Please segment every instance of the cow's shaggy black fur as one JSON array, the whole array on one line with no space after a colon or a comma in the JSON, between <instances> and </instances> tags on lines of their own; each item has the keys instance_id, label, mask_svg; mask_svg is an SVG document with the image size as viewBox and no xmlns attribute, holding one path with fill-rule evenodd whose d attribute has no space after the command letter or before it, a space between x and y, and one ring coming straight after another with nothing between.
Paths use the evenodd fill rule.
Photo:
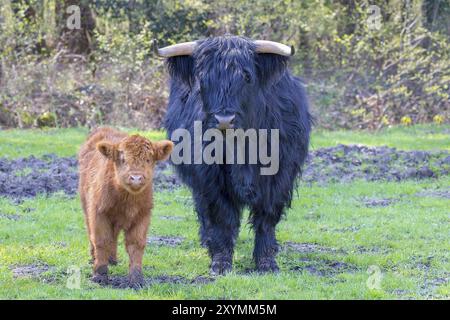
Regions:
<instances>
[{"instance_id":1,"label":"cow's shaggy black fur","mask_svg":"<svg viewBox=\"0 0 450 320\"><path fill-rule=\"evenodd\" d=\"M220 274L231 270L233 250L240 225L240 216L244 207L249 207L251 214L250 220L255 232L254 257L258 271L277 271L278 267L275 261L277 246L275 235L275 227L280 220L286 207L290 206L295 185L308 152L311 125L311 121L305 89L300 79L293 76L287 68L288 58L280 55L256 53L254 43L248 38L233 36L202 39L192 56L181 56L169 58L167 62L171 77L169 105L165 122L169 135L178 128L184 128L190 131L193 137L193 121L202 121L203 130L216 126L214 114L236 114L234 128L279 129L280 149L280 160L279 171L274 175L260 175L261 164L230 165L226 164L181 164L176 166L177 171L184 182L192 189L196 208L200 222L200 235L202 242L208 249L212 259L211 272Z\"/></svg>"}]
</instances>

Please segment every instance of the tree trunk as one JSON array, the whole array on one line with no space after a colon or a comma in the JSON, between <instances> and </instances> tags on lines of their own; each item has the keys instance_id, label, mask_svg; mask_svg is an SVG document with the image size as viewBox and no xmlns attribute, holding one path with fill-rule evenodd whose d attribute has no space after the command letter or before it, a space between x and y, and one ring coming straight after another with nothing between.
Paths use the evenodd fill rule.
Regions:
<instances>
[{"instance_id":1,"label":"tree trunk","mask_svg":"<svg viewBox=\"0 0 450 320\"><path fill-rule=\"evenodd\" d=\"M92 42L95 26L95 20L94 13L89 4L89 1L83 0L65 0L63 1L57 1L56 12L57 25L59 30L59 36L58 51L62 51L64 55L89 55L93 49L93 42ZM70 6L75 6L73 10L68 10ZM78 26L76 22L78 18L79 24Z\"/></svg>"}]
</instances>

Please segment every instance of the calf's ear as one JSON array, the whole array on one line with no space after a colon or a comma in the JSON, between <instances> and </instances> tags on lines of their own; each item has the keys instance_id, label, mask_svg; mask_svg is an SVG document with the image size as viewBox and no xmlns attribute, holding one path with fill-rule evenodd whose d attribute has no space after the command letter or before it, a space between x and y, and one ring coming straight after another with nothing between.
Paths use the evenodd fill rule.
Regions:
<instances>
[{"instance_id":1,"label":"calf's ear","mask_svg":"<svg viewBox=\"0 0 450 320\"><path fill-rule=\"evenodd\" d=\"M257 53L255 56L255 62L257 74L259 81L262 85L270 85L276 83L285 72L287 67L288 59L290 58L281 55L268 53Z\"/></svg>"},{"instance_id":2,"label":"calf's ear","mask_svg":"<svg viewBox=\"0 0 450 320\"><path fill-rule=\"evenodd\" d=\"M97 150L101 153L107 158L111 160L114 160L116 155L116 146L110 143L106 142L101 142L97 144Z\"/></svg>"},{"instance_id":3,"label":"calf's ear","mask_svg":"<svg viewBox=\"0 0 450 320\"><path fill-rule=\"evenodd\" d=\"M166 140L162 140L164 141L155 142L154 145L154 151L155 149L154 157L156 161L160 161L165 160L169 157L173 149L174 145L172 141Z\"/></svg>"}]
</instances>

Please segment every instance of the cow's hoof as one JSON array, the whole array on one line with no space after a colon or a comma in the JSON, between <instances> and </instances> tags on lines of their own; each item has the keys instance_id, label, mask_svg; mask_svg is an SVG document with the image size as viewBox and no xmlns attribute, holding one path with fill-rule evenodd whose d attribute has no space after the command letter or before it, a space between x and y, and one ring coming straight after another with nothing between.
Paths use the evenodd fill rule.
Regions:
<instances>
[{"instance_id":1,"label":"cow's hoof","mask_svg":"<svg viewBox=\"0 0 450 320\"><path fill-rule=\"evenodd\" d=\"M109 261L108 261L110 265L115 266L119 263L118 262L117 258L109 257Z\"/></svg>"},{"instance_id":2,"label":"cow's hoof","mask_svg":"<svg viewBox=\"0 0 450 320\"><path fill-rule=\"evenodd\" d=\"M128 286L133 289L138 290L143 288L145 284L144 278L142 272L137 270L133 270L135 271L130 272L128 280Z\"/></svg>"},{"instance_id":3,"label":"cow's hoof","mask_svg":"<svg viewBox=\"0 0 450 320\"><path fill-rule=\"evenodd\" d=\"M274 258L263 258L265 259L260 259L257 263L256 267L258 272L263 273L277 273L279 272L279 268Z\"/></svg>"},{"instance_id":4,"label":"cow's hoof","mask_svg":"<svg viewBox=\"0 0 450 320\"><path fill-rule=\"evenodd\" d=\"M219 259L213 259L210 270L211 275L215 276L219 275L223 275L231 271L232 269L232 262L228 259L221 258Z\"/></svg>"}]
</instances>

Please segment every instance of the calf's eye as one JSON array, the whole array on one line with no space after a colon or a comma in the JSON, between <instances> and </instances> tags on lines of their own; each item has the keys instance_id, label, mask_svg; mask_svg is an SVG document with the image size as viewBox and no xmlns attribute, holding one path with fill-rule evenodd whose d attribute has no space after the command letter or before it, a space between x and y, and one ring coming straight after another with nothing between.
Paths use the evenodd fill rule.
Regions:
<instances>
[{"instance_id":1,"label":"calf's eye","mask_svg":"<svg viewBox=\"0 0 450 320\"><path fill-rule=\"evenodd\" d=\"M118 158L118 162L121 164L125 162L124 156L122 151L121 153L120 151Z\"/></svg>"}]
</instances>

